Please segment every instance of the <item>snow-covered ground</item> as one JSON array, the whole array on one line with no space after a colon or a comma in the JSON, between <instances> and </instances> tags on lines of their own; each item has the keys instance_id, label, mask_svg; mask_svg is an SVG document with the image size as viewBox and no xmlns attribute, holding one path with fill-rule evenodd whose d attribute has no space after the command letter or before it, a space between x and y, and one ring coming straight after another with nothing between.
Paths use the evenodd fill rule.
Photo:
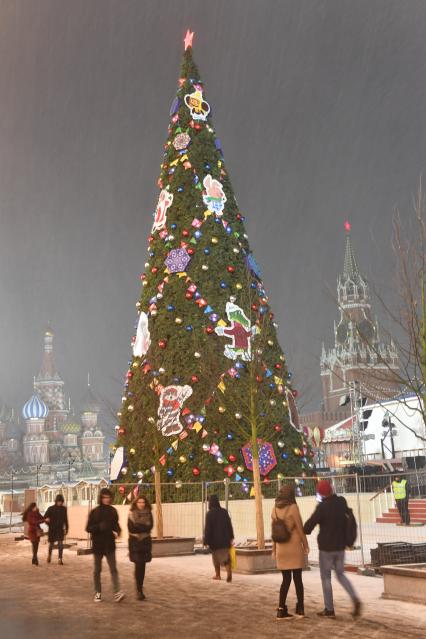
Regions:
<instances>
[{"instance_id":1,"label":"snow-covered ground","mask_svg":"<svg viewBox=\"0 0 426 639\"><path fill-rule=\"evenodd\" d=\"M57 566L56 557L52 564L46 564L47 545L44 537L40 549L41 566L32 567L30 542L14 542L11 535L1 535L0 552L2 575L0 582L0 599L2 603L0 623L0 636L10 639L68 639L73 636L82 639L142 638L151 639L205 639L221 637L267 639L289 635L292 639L326 639L349 636L353 639L420 639L426 626L426 606L381 599L383 584L381 577L365 577L354 574L349 576L364 603L364 616L357 622L350 617L350 603L340 587L335 585L335 605L338 616L336 621L319 619L314 613L323 607L319 574L316 568L304 573L306 618L302 620L277 621L275 616L280 580L279 574L249 576L235 574L232 584L211 581L212 571L211 557L203 555L175 558L154 559L147 569L145 589L147 597L145 602L135 602L132 565L128 560L126 547L117 552L119 573L127 597L120 605L113 603L109 574L105 565L103 572L104 600L101 604L93 604L92 569L93 557L77 555L75 551L65 550L65 566ZM293 610L295 602L294 592L291 588L288 603Z\"/></svg>"}]
</instances>

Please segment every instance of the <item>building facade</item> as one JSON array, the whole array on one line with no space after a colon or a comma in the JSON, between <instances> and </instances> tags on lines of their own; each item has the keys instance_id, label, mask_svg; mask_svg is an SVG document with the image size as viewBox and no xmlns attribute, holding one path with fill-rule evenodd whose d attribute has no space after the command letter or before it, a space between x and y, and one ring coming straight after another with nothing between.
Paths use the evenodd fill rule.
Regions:
<instances>
[{"instance_id":1,"label":"building facade","mask_svg":"<svg viewBox=\"0 0 426 639\"><path fill-rule=\"evenodd\" d=\"M359 270L352 246L350 234L350 224L346 223L346 241L343 271L337 281L337 300L339 317L334 326L334 346L327 350L323 344L320 362L320 370L322 385L322 402L319 410L301 415L300 420L304 427L325 429L351 416L350 389L356 383L364 401L368 403L395 396L399 391L394 375L398 370L398 353L392 341L386 342L381 339L377 320L373 316L369 286L367 281ZM345 396L346 404L342 406Z\"/></svg>"},{"instance_id":2,"label":"building facade","mask_svg":"<svg viewBox=\"0 0 426 639\"><path fill-rule=\"evenodd\" d=\"M17 472L17 480L19 480L19 467L22 471L21 474L29 479L32 473L36 473L37 481L69 481L82 478L94 479L104 477L107 471L106 455L104 449L105 436L99 422L100 406L89 385L86 394L80 403L80 421L76 418L71 410L70 402L66 405L64 383L55 366L53 350L54 332L49 327L44 334L44 346L40 371L34 379L34 393L22 408L23 423L19 424L14 417L14 411L9 409L4 405L0 407L0 455L1 471L13 467Z\"/></svg>"}]
</instances>

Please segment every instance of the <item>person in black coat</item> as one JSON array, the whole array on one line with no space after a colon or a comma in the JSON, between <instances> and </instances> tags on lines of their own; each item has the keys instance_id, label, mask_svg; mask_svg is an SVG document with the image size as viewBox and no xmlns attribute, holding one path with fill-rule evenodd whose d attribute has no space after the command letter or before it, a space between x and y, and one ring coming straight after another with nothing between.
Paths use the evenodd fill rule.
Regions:
<instances>
[{"instance_id":1,"label":"person in black coat","mask_svg":"<svg viewBox=\"0 0 426 639\"><path fill-rule=\"evenodd\" d=\"M136 498L131 505L128 517L129 545L129 560L135 564L135 578L137 590L137 597L140 601L146 599L143 589L145 574L146 563L150 562L152 558L152 546L151 531L153 527L153 521L151 504L146 497L141 495Z\"/></svg>"},{"instance_id":2,"label":"person in black coat","mask_svg":"<svg viewBox=\"0 0 426 639\"><path fill-rule=\"evenodd\" d=\"M45 513L44 518L49 527L48 536L49 547L48 548L48 556L47 560L50 564L54 545L57 541L58 549L58 561L59 565L63 565L63 541L68 532L69 525L68 524L67 509L64 503L64 497L60 494L56 496L54 505L50 506Z\"/></svg>"},{"instance_id":3,"label":"person in black coat","mask_svg":"<svg viewBox=\"0 0 426 639\"><path fill-rule=\"evenodd\" d=\"M111 504L113 495L109 489L103 488L100 492L99 505L90 512L86 529L91 534L94 557L94 568L95 602L101 602L102 598L101 593L101 579L102 559L105 555L110 570L115 594L114 598L116 602L120 602L125 596L121 591L116 563L115 549L116 549L115 539L121 534L121 529L119 524L117 511Z\"/></svg>"},{"instance_id":4,"label":"person in black coat","mask_svg":"<svg viewBox=\"0 0 426 639\"><path fill-rule=\"evenodd\" d=\"M232 574L230 558L230 549L233 543L234 535L233 529L230 517L226 509L222 508L217 495L212 495L209 500L209 510L206 516L204 539L204 545L209 546L212 552L212 556L215 572L214 580L221 580L220 569L221 565L226 566L227 576L227 582L232 582Z\"/></svg>"}]
</instances>

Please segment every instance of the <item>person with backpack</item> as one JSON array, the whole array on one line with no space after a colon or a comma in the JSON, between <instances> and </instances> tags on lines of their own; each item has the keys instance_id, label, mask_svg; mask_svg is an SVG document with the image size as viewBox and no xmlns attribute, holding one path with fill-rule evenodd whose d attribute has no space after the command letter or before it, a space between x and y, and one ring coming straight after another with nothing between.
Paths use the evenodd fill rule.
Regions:
<instances>
[{"instance_id":1,"label":"person with backpack","mask_svg":"<svg viewBox=\"0 0 426 639\"><path fill-rule=\"evenodd\" d=\"M65 535L68 533L68 524L67 509L64 503L64 497L60 494L58 494L55 499L55 503L47 509L44 518L49 527L48 536L49 545L47 562L51 563L52 554L55 542L57 542L58 548L58 564L63 566L63 543Z\"/></svg>"},{"instance_id":2,"label":"person with backpack","mask_svg":"<svg viewBox=\"0 0 426 639\"><path fill-rule=\"evenodd\" d=\"M151 562L152 558L152 544L151 531L154 524L152 514L152 508L148 498L142 495L137 495L130 508L128 516L128 529L129 535L128 544L130 561L135 564L135 577L138 600L145 600L146 597L143 591L146 563Z\"/></svg>"},{"instance_id":3,"label":"person with backpack","mask_svg":"<svg viewBox=\"0 0 426 639\"><path fill-rule=\"evenodd\" d=\"M305 533L309 535L318 524L320 528L318 538L320 572L325 606L324 610L317 613L319 617L336 618L334 607L331 577L332 568L334 569L339 582L349 595L353 603L352 614L354 618L359 617L361 613L361 602L350 581L344 573L345 548L353 546L356 539L356 522L352 512L348 507L345 498L335 494L329 481L321 480L317 483L316 490L321 500L313 514L306 522L304 526Z\"/></svg>"},{"instance_id":4,"label":"person with backpack","mask_svg":"<svg viewBox=\"0 0 426 639\"><path fill-rule=\"evenodd\" d=\"M110 570L114 591L114 601L121 602L125 595L120 589L119 577L117 569L115 552L116 548L115 540L121 533L118 517L118 512L111 504L113 496L112 492L108 488L104 488L100 490L99 505L90 512L86 529L91 534L94 559L94 576L95 594L94 601L98 603L102 601L101 588L101 580L102 560L105 555Z\"/></svg>"},{"instance_id":5,"label":"person with backpack","mask_svg":"<svg viewBox=\"0 0 426 639\"><path fill-rule=\"evenodd\" d=\"M280 589L279 604L277 611L277 619L290 619L294 616L288 612L286 601L292 578L295 586L297 599L295 613L297 617L304 617L304 590L302 578L302 570L309 552L309 548L298 506L295 499L295 488L291 485L284 485L280 490L275 501L275 506L272 512L272 529L273 551L278 569L282 571L282 581Z\"/></svg>"},{"instance_id":6,"label":"person with backpack","mask_svg":"<svg viewBox=\"0 0 426 639\"><path fill-rule=\"evenodd\" d=\"M23 513L22 518L24 525L25 536L31 541L32 547L32 565L39 566L38 553L40 539L44 534L40 524L44 522L44 517L41 515L36 503L32 501Z\"/></svg>"},{"instance_id":7,"label":"person with backpack","mask_svg":"<svg viewBox=\"0 0 426 639\"><path fill-rule=\"evenodd\" d=\"M204 539L203 541L204 545L209 546L212 552L212 556L215 572L214 580L221 580L221 576L220 571L221 565L225 566L227 573L227 581L229 584L232 580L232 574L230 550L233 543L234 535L231 519L226 509L222 508L217 495L212 495L209 500L209 510L206 516Z\"/></svg>"}]
</instances>

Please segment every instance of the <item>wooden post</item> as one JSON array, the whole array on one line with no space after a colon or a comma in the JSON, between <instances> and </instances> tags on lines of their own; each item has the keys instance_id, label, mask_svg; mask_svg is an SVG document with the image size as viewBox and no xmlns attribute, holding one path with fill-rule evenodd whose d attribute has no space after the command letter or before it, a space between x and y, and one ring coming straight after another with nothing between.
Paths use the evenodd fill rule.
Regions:
<instances>
[{"instance_id":1,"label":"wooden post","mask_svg":"<svg viewBox=\"0 0 426 639\"><path fill-rule=\"evenodd\" d=\"M163 539L164 534L163 527L162 499L161 498L161 478L160 471L156 466L155 469L154 477L155 483L155 491L156 513L156 525L157 539Z\"/></svg>"}]
</instances>

